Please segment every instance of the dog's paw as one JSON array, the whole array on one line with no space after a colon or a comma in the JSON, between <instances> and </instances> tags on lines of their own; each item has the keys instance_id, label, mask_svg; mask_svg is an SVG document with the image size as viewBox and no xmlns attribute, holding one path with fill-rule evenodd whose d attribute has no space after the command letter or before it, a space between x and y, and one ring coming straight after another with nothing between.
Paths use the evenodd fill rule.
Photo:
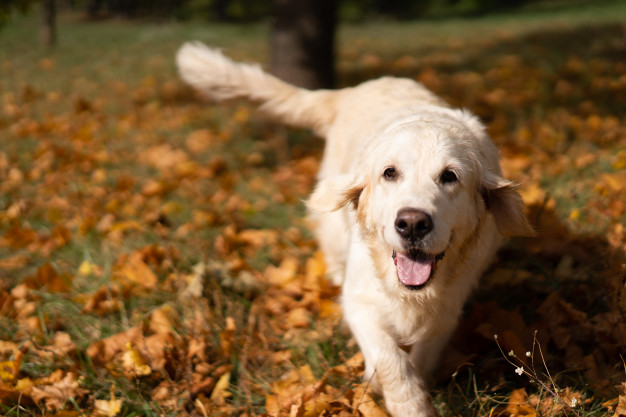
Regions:
<instances>
[{"instance_id":1,"label":"dog's paw","mask_svg":"<svg viewBox=\"0 0 626 417\"><path fill-rule=\"evenodd\" d=\"M403 384L392 384L383 387L385 402L386 407L393 417L436 417L438 414L431 402L431 398L422 380L412 376L408 381L405 380Z\"/></svg>"},{"instance_id":2,"label":"dog's paw","mask_svg":"<svg viewBox=\"0 0 626 417\"><path fill-rule=\"evenodd\" d=\"M386 399L385 403L388 410L393 417L437 417L438 413L433 406L430 401L423 401L415 400L417 401L394 402L393 399Z\"/></svg>"}]
</instances>

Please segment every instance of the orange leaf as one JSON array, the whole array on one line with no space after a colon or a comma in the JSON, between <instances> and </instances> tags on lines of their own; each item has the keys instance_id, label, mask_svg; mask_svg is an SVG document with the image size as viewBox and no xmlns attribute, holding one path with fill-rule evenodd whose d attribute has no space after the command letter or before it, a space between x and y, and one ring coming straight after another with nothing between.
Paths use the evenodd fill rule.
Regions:
<instances>
[{"instance_id":1,"label":"orange leaf","mask_svg":"<svg viewBox=\"0 0 626 417\"><path fill-rule=\"evenodd\" d=\"M288 313L287 318L287 322L291 327L302 328L309 327L311 323L311 318L310 313L306 308L300 307L292 310Z\"/></svg>"},{"instance_id":2,"label":"orange leaf","mask_svg":"<svg viewBox=\"0 0 626 417\"><path fill-rule=\"evenodd\" d=\"M37 271L33 279L37 286L36 288L47 287L48 291L52 293L65 292L69 291L72 279L69 275L63 274L59 274L49 261L40 267Z\"/></svg>"},{"instance_id":3,"label":"orange leaf","mask_svg":"<svg viewBox=\"0 0 626 417\"><path fill-rule=\"evenodd\" d=\"M60 381L39 387L32 387L31 397L38 403L44 402L47 408L58 410L63 408L66 402L71 398L78 399L87 394L90 391L80 388L76 377L74 373L68 372Z\"/></svg>"},{"instance_id":4,"label":"orange leaf","mask_svg":"<svg viewBox=\"0 0 626 417\"><path fill-rule=\"evenodd\" d=\"M144 261L142 260L141 253L137 252L134 252L124 261L117 267L114 275L124 286L129 284L142 286L148 289L154 288L158 281L156 276Z\"/></svg>"},{"instance_id":5,"label":"orange leaf","mask_svg":"<svg viewBox=\"0 0 626 417\"><path fill-rule=\"evenodd\" d=\"M524 388L513 391L510 398L507 406L506 411L509 415L518 417L525 416L533 417L537 415L535 409L529 405L528 400L528 396Z\"/></svg>"},{"instance_id":6,"label":"orange leaf","mask_svg":"<svg viewBox=\"0 0 626 417\"><path fill-rule=\"evenodd\" d=\"M118 333L107 338L94 342L88 347L86 352L96 364L105 364L111 361L119 352L123 351L127 343L137 344L143 337L141 327L134 327L122 332Z\"/></svg>"},{"instance_id":7,"label":"orange leaf","mask_svg":"<svg viewBox=\"0 0 626 417\"><path fill-rule=\"evenodd\" d=\"M281 263L279 267L276 267L271 265L266 269L265 274L269 284L281 287L283 287L295 279L298 266L298 262L297 258L293 257L286 257Z\"/></svg>"},{"instance_id":8,"label":"orange leaf","mask_svg":"<svg viewBox=\"0 0 626 417\"><path fill-rule=\"evenodd\" d=\"M375 402L366 390L361 386L357 386L354 391L353 404L353 409L358 410L363 417L387 417L387 415L383 409Z\"/></svg>"}]
</instances>

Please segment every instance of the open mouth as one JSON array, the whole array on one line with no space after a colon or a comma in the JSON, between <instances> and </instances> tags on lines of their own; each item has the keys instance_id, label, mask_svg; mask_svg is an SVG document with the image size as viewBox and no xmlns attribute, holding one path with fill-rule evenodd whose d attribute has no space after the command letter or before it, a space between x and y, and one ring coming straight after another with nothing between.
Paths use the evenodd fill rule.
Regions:
<instances>
[{"instance_id":1,"label":"open mouth","mask_svg":"<svg viewBox=\"0 0 626 417\"><path fill-rule=\"evenodd\" d=\"M434 274L437 263L444 257L445 252L435 255L428 254L419 250L410 250L407 254L397 253L393 251L392 256L396 269L398 279L403 286L412 290L418 290L426 286Z\"/></svg>"}]
</instances>

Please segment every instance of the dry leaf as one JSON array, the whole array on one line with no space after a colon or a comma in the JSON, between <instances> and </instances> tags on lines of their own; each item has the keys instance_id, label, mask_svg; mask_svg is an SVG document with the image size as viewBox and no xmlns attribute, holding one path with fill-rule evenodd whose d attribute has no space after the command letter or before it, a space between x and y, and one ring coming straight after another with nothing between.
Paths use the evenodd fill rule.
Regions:
<instances>
[{"instance_id":1,"label":"dry leaf","mask_svg":"<svg viewBox=\"0 0 626 417\"><path fill-rule=\"evenodd\" d=\"M227 372L220 377L211 393L210 399L219 405L225 404L226 399L233 395L228 391L228 389L230 382L230 372Z\"/></svg>"},{"instance_id":2,"label":"dry leaf","mask_svg":"<svg viewBox=\"0 0 626 417\"><path fill-rule=\"evenodd\" d=\"M138 286L150 289L155 287L158 281L157 277L142 259L142 254L139 252L133 252L130 256L121 259L114 271L114 277L124 286Z\"/></svg>"},{"instance_id":3,"label":"dry leaf","mask_svg":"<svg viewBox=\"0 0 626 417\"><path fill-rule=\"evenodd\" d=\"M178 320L178 316L176 311L169 305L164 305L152 311L150 318L149 327L152 332L159 334L164 333L164 334L175 333L175 329L177 325Z\"/></svg>"},{"instance_id":4,"label":"dry leaf","mask_svg":"<svg viewBox=\"0 0 626 417\"><path fill-rule=\"evenodd\" d=\"M272 266L268 267L265 272L265 276L269 284L274 286L283 287L290 283L291 281L295 279L298 266L298 262L297 258L293 257L286 257L281 263L278 267Z\"/></svg>"},{"instance_id":5,"label":"dry leaf","mask_svg":"<svg viewBox=\"0 0 626 417\"><path fill-rule=\"evenodd\" d=\"M22 363L23 357L23 353L19 351L15 351L15 359L8 361L0 362L0 380L5 381L12 381L17 378Z\"/></svg>"},{"instance_id":6,"label":"dry leaf","mask_svg":"<svg viewBox=\"0 0 626 417\"><path fill-rule=\"evenodd\" d=\"M230 357L232 353L235 340L234 341L235 332L236 328L235 321L232 317L226 317L226 326L224 330L220 334L220 345L222 353L227 357Z\"/></svg>"},{"instance_id":7,"label":"dry leaf","mask_svg":"<svg viewBox=\"0 0 626 417\"><path fill-rule=\"evenodd\" d=\"M287 323L290 327L301 328L310 327L312 319L309 311L304 308L300 307L289 311L286 319Z\"/></svg>"},{"instance_id":8,"label":"dry leaf","mask_svg":"<svg viewBox=\"0 0 626 417\"><path fill-rule=\"evenodd\" d=\"M123 401L122 399L116 399L114 392L114 387L112 384L110 391L110 400L95 400L94 402L95 412L97 416L108 417L114 417L118 415L121 410L121 408Z\"/></svg>"},{"instance_id":9,"label":"dry leaf","mask_svg":"<svg viewBox=\"0 0 626 417\"><path fill-rule=\"evenodd\" d=\"M533 417L537 416L535 409L528 403L529 399L525 389L521 388L513 391L509 399L506 409L506 413L511 416L521 417L522 416L526 416Z\"/></svg>"},{"instance_id":10,"label":"dry leaf","mask_svg":"<svg viewBox=\"0 0 626 417\"><path fill-rule=\"evenodd\" d=\"M362 417L387 417L387 415L383 409L376 403L362 385L356 387L354 391L353 402L352 406L354 410L358 410Z\"/></svg>"},{"instance_id":11,"label":"dry leaf","mask_svg":"<svg viewBox=\"0 0 626 417\"><path fill-rule=\"evenodd\" d=\"M111 314L120 310L123 306L123 302L119 298L121 294L117 285L110 286L105 284L101 287L89 297L82 310L83 313L93 313L101 315Z\"/></svg>"},{"instance_id":12,"label":"dry leaf","mask_svg":"<svg viewBox=\"0 0 626 417\"><path fill-rule=\"evenodd\" d=\"M57 382L54 382L48 385L38 386L32 387L31 396L37 403L44 403L47 408L55 410L59 410L63 408L67 401L71 398L78 400L90 392L86 389L80 388L76 377L73 372L68 372L62 379Z\"/></svg>"},{"instance_id":13,"label":"dry leaf","mask_svg":"<svg viewBox=\"0 0 626 417\"><path fill-rule=\"evenodd\" d=\"M133 347L132 343L128 342L125 346L125 350L122 356L122 365L127 375L134 377L139 376L144 376L148 375L152 373L152 369L147 365L145 360L139 351Z\"/></svg>"},{"instance_id":14,"label":"dry leaf","mask_svg":"<svg viewBox=\"0 0 626 417\"><path fill-rule=\"evenodd\" d=\"M141 342L143 337L141 327L132 327L132 328L104 339L94 342L87 348L86 352L92 359L94 363L103 365L108 363L120 352L124 351L126 345L129 343L136 345Z\"/></svg>"}]
</instances>

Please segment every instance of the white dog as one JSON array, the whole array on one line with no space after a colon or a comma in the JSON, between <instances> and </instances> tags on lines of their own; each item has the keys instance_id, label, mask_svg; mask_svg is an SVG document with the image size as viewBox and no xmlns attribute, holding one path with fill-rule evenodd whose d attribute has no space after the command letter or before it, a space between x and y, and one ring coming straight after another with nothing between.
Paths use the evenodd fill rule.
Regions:
<instances>
[{"instance_id":1,"label":"white dog","mask_svg":"<svg viewBox=\"0 0 626 417\"><path fill-rule=\"evenodd\" d=\"M458 320L463 304L506 235L532 235L532 230L524 213L524 206L514 184L501 177L497 150L477 118L466 111L453 109L414 80L387 77L369 81L352 88L310 91L287 84L266 73L257 65L235 63L216 50L197 43L187 43L178 51L177 60L181 78L209 97L218 100L242 97L261 104L264 111L274 118L291 125L309 128L327 141L319 175L319 182L308 202L316 233L334 282L343 285L341 301L345 317L363 353L366 365L365 376L373 388L384 395L386 407L396 417L436 415L425 382Z\"/></svg>"}]
</instances>

